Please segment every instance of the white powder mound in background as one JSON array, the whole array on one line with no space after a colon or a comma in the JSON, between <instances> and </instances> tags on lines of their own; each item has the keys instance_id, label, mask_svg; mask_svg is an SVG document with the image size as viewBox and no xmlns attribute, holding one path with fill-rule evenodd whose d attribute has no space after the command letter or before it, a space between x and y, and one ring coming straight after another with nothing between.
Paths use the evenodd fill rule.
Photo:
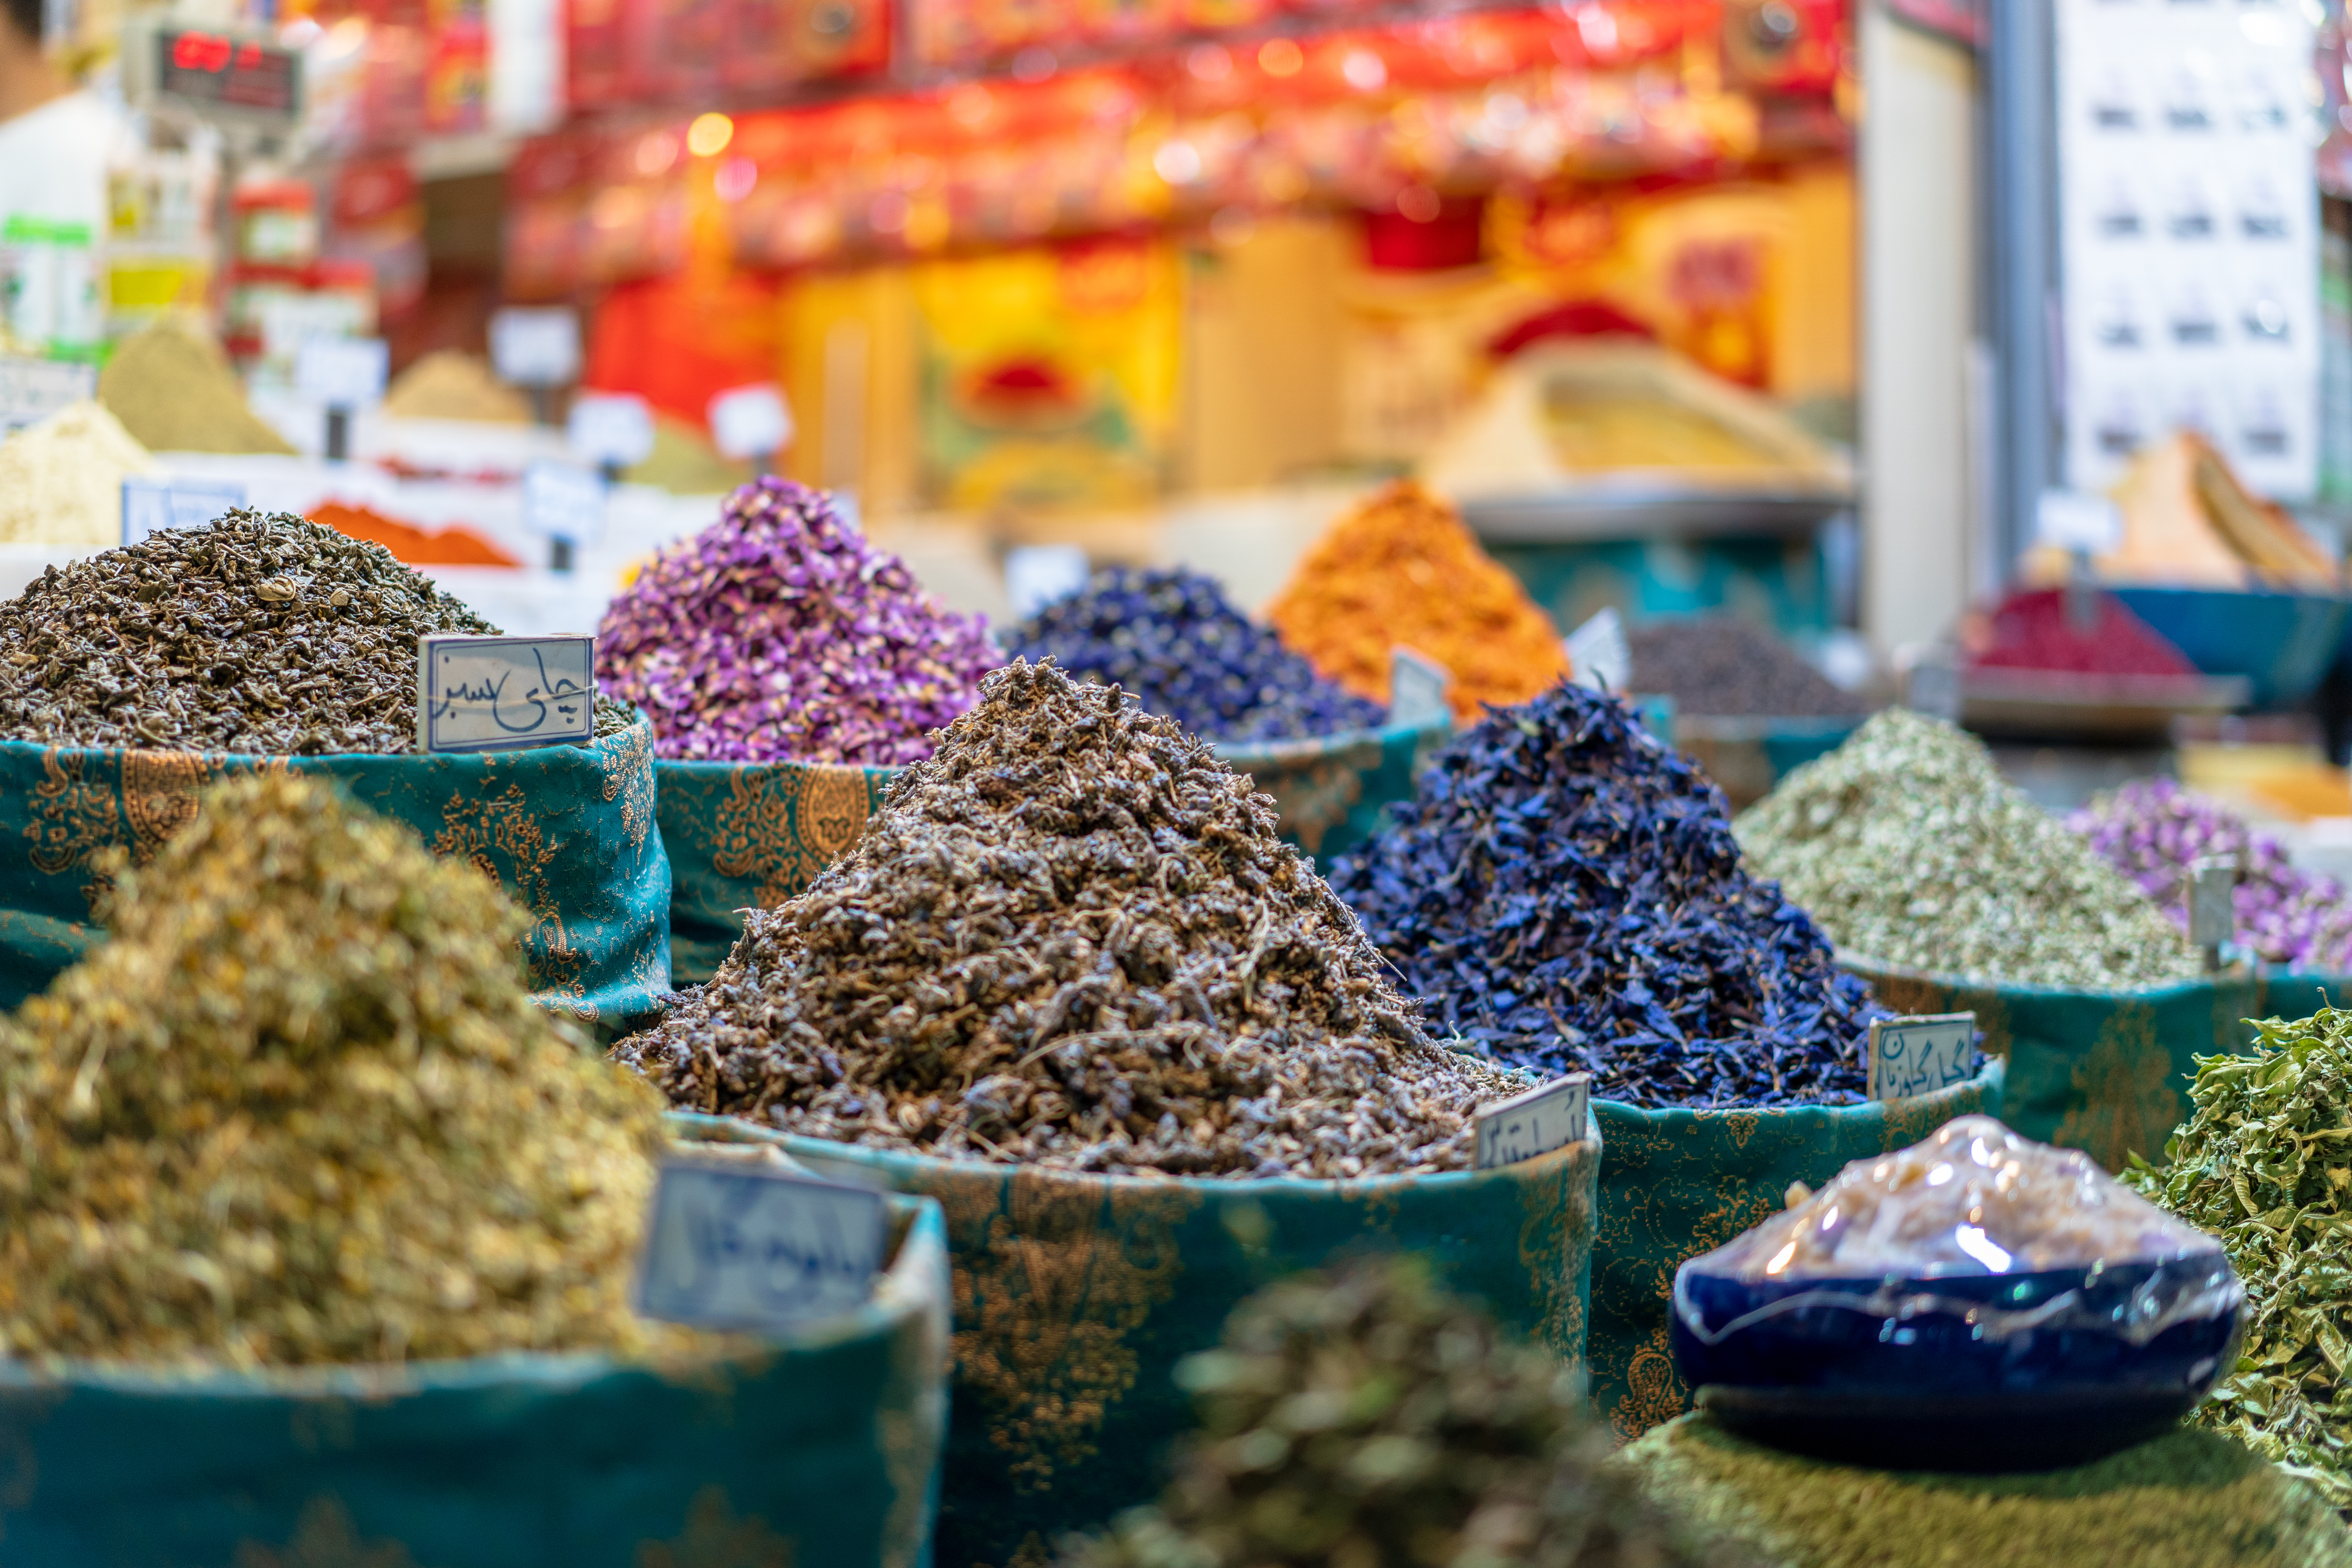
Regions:
<instances>
[{"instance_id":1,"label":"white powder mound in background","mask_svg":"<svg viewBox=\"0 0 2352 1568\"><path fill-rule=\"evenodd\" d=\"M121 543L121 484L124 478L153 472L158 467L150 454L105 407L93 400L75 403L0 441L0 542L109 548Z\"/></svg>"}]
</instances>

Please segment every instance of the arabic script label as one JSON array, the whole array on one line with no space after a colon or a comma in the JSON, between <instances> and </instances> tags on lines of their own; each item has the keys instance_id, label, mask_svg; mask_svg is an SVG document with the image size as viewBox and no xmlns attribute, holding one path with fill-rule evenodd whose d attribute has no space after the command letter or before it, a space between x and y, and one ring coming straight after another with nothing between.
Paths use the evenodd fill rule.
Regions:
<instances>
[{"instance_id":1,"label":"arabic script label","mask_svg":"<svg viewBox=\"0 0 2352 1568\"><path fill-rule=\"evenodd\" d=\"M1937 1090L1972 1077L1977 1029L1973 1011L1950 1014L1898 1017L1872 1024L1868 1041L1867 1097L1878 1100L1900 1100Z\"/></svg>"},{"instance_id":2,"label":"arabic script label","mask_svg":"<svg viewBox=\"0 0 2352 1568\"><path fill-rule=\"evenodd\" d=\"M529 637L430 636L419 638L418 748L428 752L482 752L562 744L587 744L593 740L594 719L594 638L587 636Z\"/></svg>"},{"instance_id":3,"label":"arabic script label","mask_svg":"<svg viewBox=\"0 0 2352 1568\"><path fill-rule=\"evenodd\" d=\"M1583 1139L1587 1132L1590 1073L1575 1073L1474 1113L1475 1169L1487 1169L1520 1163Z\"/></svg>"},{"instance_id":4,"label":"arabic script label","mask_svg":"<svg viewBox=\"0 0 2352 1568\"><path fill-rule=\"evenodd\" d=\"M882 1260L887 1233L885 1200L878 1193L780 1171L670 1160L661 1168L638 1279L637 1301L644 1315L674 1322L718 1329L778 1329L856 1310L868 1300Z\"/></svg>"}]
</instances>

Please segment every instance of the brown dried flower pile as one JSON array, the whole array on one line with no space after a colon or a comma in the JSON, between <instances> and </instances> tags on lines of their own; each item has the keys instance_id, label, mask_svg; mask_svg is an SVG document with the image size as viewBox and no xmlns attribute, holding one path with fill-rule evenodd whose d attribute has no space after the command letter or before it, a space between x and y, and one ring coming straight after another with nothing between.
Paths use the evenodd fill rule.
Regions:
<instances>
[{"instance_id":1,"label":"brown dried flower pile","mask_svg":"<svg viewBox=\"0 0 2352 1568\"><path fill-rule=\"evenodd\" d=\"M622 1043L615 1056L648 1073L681 1107L760 1118L796 1132L914 1152L1105 1172L1334 1177L1467 1167L1472 1110L1521 1087L1496 1070L1430 1043L1347 909L1277 832L1271 802L1173 722L1135 709L1114 687L1077 685L1055 666L1016 662L985 679L981 704L946 729L934 756L902 773L858 846L789 905L749 916L745 934L716 977L655 1029Z\"/></svg>"},{"instance_id":2,"label":"brown dried flower pile","mask_svg":"<svg viewBox=\"0 0 2352 1568\"><path fill-rule=\"evenodd\" d=\"M410 833L349 803L330 785L273 772L219 784L147 869L121 871L111 912L114 935L0 1026L0 1352L236 1365L404 1361L525 1349L641 1348L648 1332L628 1308L627 1286L663 1140L657 1098L586 1053L577 1034L530 1003L514 954L523 920L494 884L464 863L436 861Z\"/></svg>"}]
</instances>

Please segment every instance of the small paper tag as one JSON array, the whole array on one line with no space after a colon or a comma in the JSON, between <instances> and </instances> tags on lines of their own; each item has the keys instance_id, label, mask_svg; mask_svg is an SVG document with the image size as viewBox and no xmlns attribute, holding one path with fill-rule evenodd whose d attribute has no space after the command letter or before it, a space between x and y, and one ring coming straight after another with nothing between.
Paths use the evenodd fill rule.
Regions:
<instances>
[{"instance_id":1,"label":"small paper tag","mask_svg":"<svg viewBox=\"0 0 2352 1568\"><path fill-rule=\"evenodd\" d=\"M0 356L0 429L11 429L34 423L72 404L95 396L96 369L91 365L15 356Z\"/></svg>"},{"instance_id":2,"label":"small paper tag","mask_svg":"<svg viewBox=\"0 0 2352 1568\"><path fill-rule=\"evenodd\" d=\"M509 307L494 311L489 321L489 343L493 366L499 379L518 386L552 387L567 384L577 376L581 362L581 341L578 317L571 308L560 307Z\"/></svg>"},{"instance_id":3,"label":"small paper tag","mask_svg":"<svg viewBox=\"0 0 2352 1568\"><path fill-rule=\"evenodd\" d=\"M1520 1163L1584 1139L1588 1127L1590 1073L1575 1073L1475 1112L1475 1167L1487 1169Z\"/></svg>"},{"instance_id":4,"label":"small paper tag","mask_svg":"<svg viewBox=\"0 0 2352 1568\"><path fill-rule=\"evenodd\" d=\"M1013 616L1024 620L1052 602L1083 590L1089 577L1089 559L1084 548L1074 543L1013 547L1006 552L1003 570L1005 589Z\"/></svg>"},{"instance_id":5,"label":"small paper tag","mask_svg":"<svg viewBox=\"0 0 2352 1568\"><path fill-rule=\"evenodd\" d=\"M766 457L782 450L790 443L794 425L780 387L768 382L721 392L710 400L708 410L715 444L722 455L736 461Z\"/></svg>"},{"instance_id":6,"label":"small paper tag","mask_svg":"<svg viewBox=\"0 0 2352 1568\"><path fill-rule=\"evenodd\" d=\"M1873 1100L1895 1100L1929 1093L1972 1077L1977 1030L1973 1011L1942 1015L1905 1016L1873 1023L1869 1031L1866 1094Z\"/></svg>"},{"instance_id":7,"label":"small paper tag","mask_svg":"<svg viewBox=\"0 0 2352 1568\"><path fill-rule=\"evenodd\" d=\"M567 443L575 454L589 464L630 467L645 461L654 447L655 428L650 408L643 398L633 395L594 394L583 393L573 397L567 421Z\"/></svg>"},{"instance_id":8,"label":"small paper tag","mask_svg":"<svg viewBox=\"0 0 2352 1568\"><path fill-rule=\"evenodd\" d=\"M320 336L303 341L296 356L296 388L304 396L328 408L355 409L373 405L383 397L388 367L388 348L383 340Z\"/></svg>"},{"instance_id":9,"label":"small paper tag","mask_svg":"<svg viewBox=\"0 0 2352 1568\"><path fill-rule=\"evenodd\" d=\"M2038 496L2036 512L2037 542L2072 552L2103 555L2118 548L2123 539L2123 521L2117 505L2106 496L2072 490L2046 489Z\"/></svg>"},{"instance_id":10,"label":"small paper tag","mask_svg":"<svg viewBox=\"0 0 2352 1568\"><path fill-rule=\"evenodd\" d=\"M2239 863L2233 858L2210 858L2195 861L2190 868L2189 938L2192 946L2214 951L2234 941L2235 924L2233 893L2240 876Z\"/></svg>"},{"instance_id":11,"label":"small paper tag","mask_svg":"<svg viewBox=\"0 0 2352 1568\"><path fill-rule=\"evenodd\" d=\"M594 637L587 636L521 637L426 636L419 638L419 731L425 752L467 753L592 742L594 724Z\"/></svg>"},{"instance_id":12,"label":"small paper tag","mask_svg":"<svg viewBox=\"0 0 2352 1568\"><path fill-rule=\"evenodd\" d=\"M245 487L233 482L214 480L164 479L133 477L123 479L121 489L122 545L131 546L158 531L201 526L246 503Z\"/></svg>"},{"instance_id":13,"label":"small paper tag","mask_svg":"<svg viewBox=\"0 0 2352 1568\"><path fill-rule=\"evenodd\" d=\"M1570 633L1564 642L1571 663L1571 678L1577 684L1614 693L1625 692L1631 671L1631 654L1622 620L1614 607L1604 607Z\"/></svg>"},{"instance_id":14,"label":"small paper tag","mask_svg":"<svg viewBox=\"0 0 2352 1568\"><path fill-rule=\"evenodd\" d=\"M606 518L607 490L603 478L591 469L560 462L534 461L525 468L521 492L522 513L526 526L545 537L569 540L579 545L593 545L602 536Z\"/></svg>"},{"instance_id":15,"label":"small paper tag","mask_svg":"<svg viewBox=\"0 0 2352 1568\"><path fill-rule=\"evenodd\" d=\"M780 1329L854 1310L870 1299L887 1238L886 1199L875 1191L740 1163L725 1166L682 1158L665 1161L658 1176L637 1281L638 1310L650 1318L711 1329Z\"/></svg>"},{"instance_id":16,"label":"small paper tag","mask_svg":"<svg viewBox=\"0 0 2352 1568\"><path fill-rule=\"evenodd\" d=\"M1391 726L1420 726L1450 713L1450 672L1442 665L1407 647L1397 645L1391 648L1391 689L1389 721Z\"/></svg>"}]
</instances>

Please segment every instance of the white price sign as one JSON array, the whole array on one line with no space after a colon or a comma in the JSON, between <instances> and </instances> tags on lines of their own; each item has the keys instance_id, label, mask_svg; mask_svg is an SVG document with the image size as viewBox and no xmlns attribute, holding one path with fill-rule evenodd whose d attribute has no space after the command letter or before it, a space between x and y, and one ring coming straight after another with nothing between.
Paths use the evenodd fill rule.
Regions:
<instances>
[{"instance_id":1,"label":"white price sign","mask_svg":"<svg viewBox=\"0 0 2352 1568\"><path fill-rule=\"evenodd\" d=\"M588 636L524 637L432 636L419 637L418 733L426 752L484 752L593 742L594 721L594 637Z\"/></svg>"},{"instance_id":2,"label":"white price sign","mask_svg":"<svg viewBox=\"0 0 2352 1568\"><path fill-rule=\"evenodd\" d=\"M1873 1100L1895 1100L1933 1092L1973 1077L1977 1031L1973 1011L1950 1014L1899 1017L1873 1023L1869 1031L1866 1094Z\"/></svg>"},{"instance_id":3,"label":"white price sign","mask_svg":"<svg viewBox=\"0 0 2352 1568\"><path fill-rule=\"evenodd\" d=\"M1588 1131L1590 1073L1575 1073L1474 1113L1475 1169L1487 1169L1517 1163L1583 1140Z\"/></svg>"},{"instance_id":4,"label":"white price sign","mask_svg":"<svg viewBox=\"0 0 2352 1568\"><path fill-rule=\"evenodd\" d=\"M383 398L388 370L388 347L383 340L310 336L300 343L296 358L295 379L299 393L327 408L355 409L373 405Z\"/></svg>"},{"instance_id":5,"label":"white price sign","mask_svg":"<svg viewBox=\"0 0 2352 1568\"><path fill-rule=\"evenodd\" d=\"M1630 647L1622 619L1614 607L1603 607L1564 639L1571 665L1571 679L1587 688L1622 694L1626 690L1631 673Z\"/></svg>"},{"instance_id":6,"label":"white price sign","mask_svg":"<svg viewBox=\"0 0 2352 1568\"><path fill-rule=\"evenodd\" d=\"M1388 722L1393 726L1419 726L1450 712L1450 674L1443 665L1401 644L1391 648L1391 690Z\"/></svg>"},{"instance_id":7,"label":"white price sign","mask_svg":"<svg viewBox=\"0 0 2352 1568\"><path fill-rule=\"evenodd\" d=\"M656 432L650 408L643 398L633 395L583 393L573 397L567 421L567 441L572 452L589 464L629 467L643 462L652 452Z\"/></svg>"},{"instance_id":8,"label":"white price sign","mask_svg":"<svg viewBox=\"0 0 2352 1568\"><path fill-rule=\"evenodd\" d=\"M2038 542L2066 551L2098 555L2115 551L2122 544L2124 526L2117 504L2104 495L2052 489L2042 492L2037 500L2036 526Z\"/></svg>"},{"instance_id":9,"label":"white price sign","mask_svg":"<svg viewBox=\"0 0 2352 1568\"><path fill-rule=\"evenodd\" d=\"M91 398L95 395L96 373L94 366L15 356L0 356L0 429L12 429L38 421L72 404Z\"/></svg>"},{"instance_id":10,"label":"white price sign","mask_svg":"<svg viewBox=\"0 0 2352 1568\"><path fill-rule=\"evenodd\" d=\"M607 493L604 480L595 471L563 463L541 461L529 464L523 478L521 500L525 525L545 537L568 540L582 545L594 544L601 536L606 521Z\"/></svg>"},{"instance_id":11,"label":"white price sign","mask_svg":"<svg viewBox=\"0 0 2352 1568\"><path fill-rule=\"evenodd\" d=\"M500 379L519 386L551 387L567 384L577 378L583 358L578 316L569 307L509 307L494 311L489 323L489 343L494 369Z\"/></svg>"},{"instance_id":12,"label":"white price sign","mask_svg":"<svg viewBox=\"0 0 2352 1568\"><path fill-rule=\"evenodd\" d=\"M667 1161L660 1171L637 1281L637 1304L645 1316L713 1329L779 1329L856 1310L870 1298L887 1239L887 1204L880 1193L775 1170L696 1163L689 1158Z\"/></svg>"},{"instance_id":13,"label":"white price sign","mask_svg":"<svg viewBox=\"0 0 2352 1568\"><path fill-rule=\"evenodd\" d=\"M176 480L133 477L121 481L122 544L127 547L158 532L174 529L200 527L247 503L244 487L234 482L182 479Z\"/></svg>"},{"instance_id":14,"label":"white price sign","mask_svg":"<svg viewBox=\"0 0 2352 1568\"><path fill-rule=\"evenodd\" d=\"M1025 619L1054 601L1076 594L1086 585L1089 574L1089 561L1084 547L1072 544L1051 544L1016 547L1005 552L1003 576L1008 599L1014 617Z\"/></svg>"},{"instance_id":15,"label":"white price sign","mask_svg":"<svg viewBox=\"0 0 2352 1568\"><path fill-rule=\"evenodd\" d=\"M769 382L734 388L713 396L707 407L715 444L722 455L738 461L765 457L782 450L790 442L795 426L781 388Z\"/></svg>"}]
</instances>

